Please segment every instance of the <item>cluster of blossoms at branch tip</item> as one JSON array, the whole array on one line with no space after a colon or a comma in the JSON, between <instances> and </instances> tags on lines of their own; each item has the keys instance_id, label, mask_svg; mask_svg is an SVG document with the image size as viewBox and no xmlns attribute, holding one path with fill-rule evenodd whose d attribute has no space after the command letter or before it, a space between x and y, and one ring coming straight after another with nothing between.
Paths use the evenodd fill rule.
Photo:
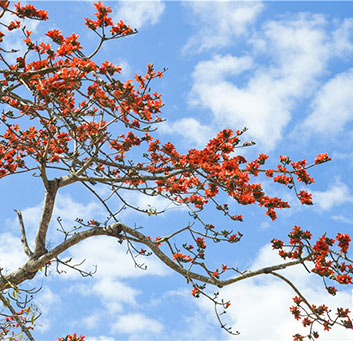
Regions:
<instances>
[{"instance_id":1,"label":"cluster of blossoms at branch tip","mask_svg":"<svg viewBox=\"0 0 353 341\"><path fill-rule=\"evenodd\" d=\"M189 255L185 255L182 253L176 253L174 254L173 255L173 260L175 260L181 262L188 262L192 261L192 259Z\"/></svg>"},{"instance_id":2,"label":"cluster of blossoms at branch tip","mask_svg":"<svg viewBox=\"0 0 353 341\"><path fill-rule=\"evenodd\" d=\"M20 18L28 18L42 20L47 20L48 18L48 11L40 10L36 9L33 5L29 4L25 5L26 6L21 6L20 1L19 3L15 5L16 11L16 15Z\"/></svg>"},{"instance_id":3,"label":"cluster of blossoms at branch tip","mask_svg":"<svg viewBox=\"0 0 353 341\"><path fill-rule=\"evenodd\" d=\"M85 340L85 336L77 336L75 332L73 335L68 335L62 338L58 338L58 341L83 341Z\"/></svg>"},{"instance_id":4,"label":"cluster of blossoms at branch tip","mask_svg":"<svg viewBox=\"0 0 353 341\"><path fill-rule=\"evenodd\" d=\"M302 305L304 301L301 297L295 296L293 299L295 306L290 307L290 310L296 320L302 320L302 325L305 327L310 327L310 334L306 336L310 339L315 339L319 338L319 333L313 329L314 323L316 322L322 325L325 331L329 331L335 323L337 323L348 329L353 329L353 324L349 314L350 313L349 309L337 308L336 318L332 319L330 315L330 311L325 304L319 306L313 305L306 307L310 309L311 313L304 309ZM298 333L295 335L293 335L293 340L304 340L306 337Z\"/></svg>"},{"instance_id":5,"label":"cluster of blossoms at branch tip","mask_svg":"<svg viewBox=\"0 0 353 341\"><path fill-rule=\"evenodd\" d=\"M194 286L191 292L191 294L195 297L199 297L200 294L200 290L197 288L195 287Z\"/></svg>"},{"instance_id":6,"label":"cluster of blossoms at branch tip","mask_svg":"<svg viewBox=\"0 0 353 341\"><path fill-rule=\"evenodd\" d=\"M295 259L306 259L312 261L315 265L311 271L320 275L320 276L329 278L336 281L341 284L352 284L352 279L353 268L352 264L347 264L343 261L339 260L348 252L349 244L351 240L350 236L346 234L337 233L336 239L328 238L325 234L321 236L313 246L310 243L312 235L309 231L303 231L300 227L295 225L292 231L289 235L290 241L290 245L284 245L283 241L276 239L272 239L272 247L279 250L279 255L284 259L288 258ZM332 252L332 248L336 242L340 253L343 256L336 257ZM336 292L334 287L329 287L328 291L333 294ZM290 249L287 252L284 248ZM307 254L303 254L305 250Z\"/></svg>"},{"instance_id":7,"label":"cluster of blossoms at branch tip","mask_svg":"<svg viewBox=\"0 0 353 341\"><path fill-rule=\"evenodd\" d=\"M48 15L48 11L40 10L36 9L33 5L29 4L25 5L26 6L21 6L20 1L19 3L14 5L15 9L16 10L10 10L9 8L10 2L1 0L0 2L0 6L4 11L8 11L15 15L19 18L24 19L22 18L27 18L39 20L47 20L48 18L47 13ZM9 31L20 28L22 26L21 25L20 21L16 20L15 21L11 21L8 25L4 24L2 25L7 26L7 27ZM5 35L3 32L0 32L0 42L2 42Z\"/></svg>"},{"instance_id":8,"label":"cluster of blossoms at branch tip","mask_svg":"<svg viewBox=\"0 0 353 341\"><path fill-rule=\"evenodd\" d=\"M328 157L327 153L323 153L325 154L318 154L315 159L315 164L319 164L325 162L332 160L330 159L332 158Z\"/></svg>"},{"instance_id":9,"label":"cluster of blossoms at branch tip","mask_svg":"<svg viewBox=\"0 0 353 341\"><path fill-rule=\"evenodd\" d=\"M300 226L295 226L289 235L289 244L285 246L284 242L278 239L271 239L273 249L279 250L279 255L283 258L300 259L304 262L309 261L314 263L314 267L311 271L322 277L326 289L329 294L334 295L338 292L334 286L330 286L325 283L329 280L345 285L352 284L353 264L346 264L346 260L352 263L346 256L349 249L349 244L351 240L348 234L337 233L336 239L329 238L325 234L318 238L313 246L310 242L312 235L309 231L303 231ZM346 328L353 329L352 321L348 315L349 309L338 308L337 317L334 321L331 318L327 306L323 305L317 307L313 305L308 307L302 297L295 296L293 299L295 306L290 307L290 310L296 320L302 319L302 323L304 327L311 326L316 322L323 325L324 330L330 330L335 323L339 323ZM304 335L296 334L293 340L304 340ZM310 329L311 336L318 337L318 333ZM333 250L333 246L337 243L338 252ZM304 302L307 308L303 307ZM312 311L308 312L308 308Z\"/></svg>"},{"instance_id":10,"label":"cluster of blossoms at branch tip","mask_svg":"<svg viewBox=\"0 0 353 341\"><path fill-rule=\"evenodd\" d=\"M130 26L126 25L122 20L118 23L114 25L111 17L107 15L112 12L111 7L103 5L100 0L98 3L93 3L97 11L94 15L96 16L96 21L89 18L85 18L85 24L90 30L96 31L98 28L111 27L110 31L113 36L126 35L134 33Z\"/></svg>"}]
</instances>

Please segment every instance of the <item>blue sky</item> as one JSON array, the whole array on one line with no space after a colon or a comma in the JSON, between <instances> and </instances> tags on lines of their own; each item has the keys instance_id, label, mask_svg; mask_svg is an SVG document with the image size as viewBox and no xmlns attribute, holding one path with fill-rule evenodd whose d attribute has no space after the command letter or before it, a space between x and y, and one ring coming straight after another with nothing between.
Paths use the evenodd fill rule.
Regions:
<instances>
[{"instance_id":1,"label":"blue sky","mask_svg":"<svg viewBox=\"0 0 353 341\"><path fill-rule=\"evenodd\" d=\"M157 134L162 141L174 143L180 151L202 147L223 128L241 129L249 127L244 139L256 141L257 145L240 151L249 159L262 152L270 155L269 167L277 164L279 155L288 155L294 160L306 159L312 162L318 153L328 152L333 161L315 168L310 172L317 182L308 188L313 195L314 206L302 207L291 192L265 179L260 179L268 193L288 200L292 208L278 212L278 219L272 223L260 208L233 207L244 216L244 223L230 223L211 209L205 213L214 224L223 224L245 235L240 244L219 246L210 251L209 265L217 267L225 263L231 266L253 269L278 263L278 258L269 245L271 238L285 238L295 224L311 230L316 238L326 232L333 238L337 232L350 233L353 227L353 133L353 8L350 2L319 1L235 2L114 1L105 3L112 7L114 20L122 20L139 30L139 34L111 42L103 48L97 60L109 60L122 66L122 78L127 79L145 71L146 64L153 63L156 69L169 68L163 79L154 82L153 88L161 93L164 102L163 115L168 120L161 124ZM88 340L163 339L234 339L219 328L211 302L193 298L184 279L165 267L156 258L141 259L149 266L147 271L137 269L123 247L108 238L89 239L66 254L79 262L85 258L84 269L99 266L94 278L80 278L77 273L57 274L52 270L49 278L39 274L37 280L25 286L43 286L35 301L43 313L34 334L36 340L52 340L73 332L85 335ZM274 279L258 278L225 288L221 292L222 297L232 302L225 320L242 333L235 340L288 340L302 328L289 313L293 293L283 284ZM21 209L30 238L34 236L44 192L38 179L28 176L5 177L0 183L0 190L4 194L0 209L2 221L0 232L0 265L10 270L23 263L25 256L21 248L18 225L13 209ZM49 21L42 25L30 24L35 36L54 28L62 29L65 35L78 32L82 44L89 52L95 47L96 39L83 25L83 17L91 16L95 10L90 2L80 1L36 1L37 7L49 10ZM65 226L73 226L75 218L98 219L106 214L92 196L77 186L60 192L54 216L62 218ZM149 217L125 210L120 219L127 224L141 226L153 236L166 234L188 223L190 218L185 210L169 209L163 217ZM319 280L299 268L284 271L313 302L352 307L351 287L343 289L333 300L325 293ZM166 202L130 194L129 200L140 207L165 208ZM351 340L353 336L342 329L334 328L332 332L322 334L322 340ZM50 241L53 245L61 239L55 218L51 226ZM20 44L19 38L13 35L7 44Z\"/></svg>"}]
</instances>

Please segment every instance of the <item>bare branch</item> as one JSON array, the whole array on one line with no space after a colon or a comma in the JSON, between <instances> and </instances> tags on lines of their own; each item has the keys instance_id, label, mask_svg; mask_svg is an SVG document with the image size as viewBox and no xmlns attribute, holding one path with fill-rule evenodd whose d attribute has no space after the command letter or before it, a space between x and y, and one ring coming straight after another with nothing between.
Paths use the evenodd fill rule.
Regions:
<instances>
[{"instance_id":1,"label":"bare branch","mask_svg":"<svg viewBox=\"0 0 353 341\"><path fill-rule=\"evenodd\" d=\"M21 242L23 246L24 252L25 252L27 256L31 258L33 256L33 252L30 249L27 240L24 224L22 214L20 210L13 209L17 213L21 229L22 239L21 237Z\"/></svg>"}]
</instances>

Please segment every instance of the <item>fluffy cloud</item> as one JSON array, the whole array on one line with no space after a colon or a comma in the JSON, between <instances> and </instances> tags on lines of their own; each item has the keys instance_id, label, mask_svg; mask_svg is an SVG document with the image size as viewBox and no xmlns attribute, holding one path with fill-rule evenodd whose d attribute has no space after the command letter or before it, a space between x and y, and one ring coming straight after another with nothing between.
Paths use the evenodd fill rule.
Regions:
<instances>
[{"instance_id":1,"label":"fluffy cloud","mask_svg":"<svg viewBox=\"0 0 353 341\"><path fill-rule=\"evenodd\" d=\"M90 341L114 341L116 340L112 337L108 337L104 335L100 335L102 336L94 337L86 337L85 340ZM76 0L78 1L80 0Z\"/></svg>"},{"instance_id":2,"label":"fluffy cloud","mask_svg":"<svg viewBox=\"0 0 353 341\"><path fill-rule=\"evenodd\" d=\"M184 137L185 141L187 145L191 144L199 147L203 147L208 143L209 139L215 136L217 132L208 126L200 124L196 119L192 118L184 118L180 120L173 123L164 122L160 127L158 131L165 134L172 134L176 132Z\"/></svg>"},{"instance_id":3,"label":"fluffy cloud","mask_svg":"<svg viewBox=\"0 0 353 341\"><path fill-rule=\"evenodd\" d=\"M336 180L335 184L330 185L326 191L312 191L313 198L314 204L318 205L318 208L324 211L330 210L334 207L342 204L349 203L353 202L353 196L348 186L340 181L341 180Z\"/></svg>"},{"instance_id":4,"label":"fluffy cloud","mask_svg":"<svg viewBox=\"0 0 353 341\"><path fill-rule=\"evenodd\" d=\"M141 292L125 284L120 281L107 278L104 278L94 282L96 283L91 287L87 287L85 291L85 295L91 294L97 295L100 299L105 309L108 310L110 314L119 313L123 311L125 305L130 307L132 306L136 306L136 296L140 294Z\"/></svg>"},{"instance_id":5,"label":"fluffy cloud","mask_svg":"<svg viewBox=\"0 0 353 341\"><path fill-rule=\"evenodd\" d=\"M94 329L102 318L102 313L97 311L97 312L90 313L90 314L86 316L82 319L82 323L89 329Z\"/></svg>"},{"instance_id":6,"label":"fluffy cloud","mask_svg":"<svg viewBox=\"0 0 353 341\"><path fill-rule=\"evenodd\" d=\"M36 329L41 333L46 333L52 327L54 320L52 316L54 312L61 304L62 300L60 296L52 292L48 286L45 286L35 297L34 304L39 308L41 312L44 316L41 320L41 322Z\"/></svg>"},{"instance_id":7,"label":"fluffy cloud","mask_svg":"<svg viewBox=\"0 0 353 341\"><path fill-rule=\"evenodd\" d=\"M311 132L315 132L327 135L339 134L344 129L345 125L353 120L353 97L351 91L353 84L353 68L337 75L326 83L318 92L312 102L311 106L313 109L312 113L307 117L303 123L303 127L307 129Z\"/></svg>"},{"instance_id":8,"label":"fluffy cloud","mask_svg":"<svg viewBox=\"0 0 353 341\"><path fill-rule=\"evenodd\" d=\"M347 32L350 25L347 21L337 24L337 29L330 33L326 28L329 24L323 16L300 13L290 18L269 21L264 24L261 31L257 31L253 36L251 43L254 49L254 57L245 56L237 57L229 55L217 55L210 59L198 63L192 75L193 82L190 99L192 105L210 110L213 116L214 122L218 129L231 126L238 129L244 126L249 127L249 134L266 150L272 150L281 139L284 130L291 119L292 113L298 101L312 96L318 85L319 77L325 72L330 59L350 52L353 48L349 42L350 37ZM349 104L344 93L339 99L344 100L343 108L348 108ZM346 32L345 37L336 42L337 32ZM349 115L347 110L342 113L342 122ZM266 58L269 63L263 65L260 58ZM349 81L346 76L344 80L346 86ZM239 87L236 83L244 84Z\"/></svg>"},{"instance_id":9,"label":"fluffy cloud","mask_svg":"<svg viewBox=\"0 0 353 341\"><path fill-rule=\"evenodd\" d=\"M130 339L137 339L141 338L146 339L146 334L157 334L161 333L163 329L163 325L159 322L144 315L140 313L134 313L132 314L121 315L113 326L112 328L112 332L116 332L130 334Z\"/></svg>"},{"instance_id":10,"label":"fluffy cloud","mask_svg":"<svg viewBox=\"0 0 353 341\"><path fill-rule=\"evenodd\" d=\"M142 292L128 284L126 280L130 278L136 278L149 275L152 276L163 276L168 274L168 269L164 266L156 258L148 257L135 259L136 263L147 267L147 271L136 268L130 255L126 253L126 246L118 244L117 241L111 238L98 237L84 241L71 250L72 257L77 261L85 259L85 263L79 268L89 271L93 269L92 265L97 264L98 268L96 273L90 284L83 283L72 286L70 290L77 292L84 296L93 295L100 300L105 312L108 310L111 316L122 313L126 307L133 309L137 309L137 296ZM97 322L99 319L99 312L94 314L84 317L82 322L86 324L93 320ZM59 277L62 279L78 279L79 276L77 272L68 271L68 276Z\"/></svg>"},{"instance_id":11,"label":"fluffy cloud","mask_svg":"<svg viewBox=\"0 0 353 341\"><path fill-rule=\"evenodd\" d=\"M115 17L114 15L114 20L122 20L133 28L141 29L145 25L149 24L153 25L157 23L164 11L165 5L162 1L158 0L151 0L149 1L120 1L117 10Z\"/></svg>"},{"instance_id":12,"label":"fluffy cloud","mask_svg":"<svg viewBox=\"0 0 353 341\"><path fill-rule=\"evenodd\" d=\"M21 240L19 236L16 236L10 233L2 233L0 236L0 268L4 269L4 273L10 272L15 270L22 265L27 261L27 257L24 252L21 245Z\"/></svg>"},{"instance_id":13,"label":"fluffy cloud","mask_svg":"<svg viewBox=\"0 0 353 341\"><path fill-rule=\"evenodd\" d=\"M259 2L245 2L239 1L229 2L225 1L219 2L197 1L185 2L186 6L192 10L195 19L195 25L200 29L194 36L190 37L183 50L184 53L193 52L200 52L214 48L224 47L232 43L236 37L248 34L249 28L257 16L262 11L263 5Z\"/></svg>"},{"instance_id":14,"label":"fluffy cloud","mask_svg":"<svg viewBox=\"0 0 353 341\"><path fill-rule=\"evenodd\" d=\"M36 300L42 312L45 314L54 306L56 306L60 304L62 300L61 300L60 296L52 292L49 287L44 287L36 298Z\"/></svg>"},{"instance_id":15,"label":"fluffy cloud","mask_svg":"<svg viewBox=\"0 0 353 341\"><path fill-rule=\"evenodd\" d=\"M341 215L336 215L332 216L332 218L333 220L349 224L353 224L353 219L350 219L345 217Z\"/></svg>"}]
</instances>

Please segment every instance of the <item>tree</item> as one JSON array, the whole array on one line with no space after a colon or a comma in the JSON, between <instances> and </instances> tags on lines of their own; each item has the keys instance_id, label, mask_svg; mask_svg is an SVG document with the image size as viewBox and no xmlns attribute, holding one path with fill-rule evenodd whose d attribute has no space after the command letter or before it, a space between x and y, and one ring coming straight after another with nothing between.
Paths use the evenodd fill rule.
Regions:
<instances>
[{"instance_id":1,"label":"tree","mask_svg":"<svg viewBox=\"0 0 353 341\"><path fill-rule=\"evenodd\" d=\"M216 291L212 296L207 286L222 287L260 275L275 276L290 286L295 293L294 304L290 309L294 317L308 327L307 338L318 337L315 325L322 325L328 331L335 323L353 330L349 309L341 308L333 315L326 305L313 306L290 280L279 272L285 268L302 266L310 272L322 277L324 285L329 294L336 295L336 286L352 284L353 263L348 254L350 236L339 233L331 238L324 233L317 241L311 241L311 232L294 225L287 242L277 239L272 240L273 249L278 251L284 262L253 271L238 269L236 264L224 264L215 269L207 265L207 252L210 247L221 247L225 243L238 244L244 235L207 223L202 211L212 205L232 221L241 222L243 217L233 212L224 201L228 197L241 205L257 205L265 208L265 214L275 221L277 209L289 208L289 204L279 198L266 195L260 183L255 181L258 176L264 176L293 190L302 205L312 205L311 194L304 190L297 190L296 180L308 186L314 181L307 172L309 168L330 160L327 154L319 154L310 165L304 160L294 162L287 156L281 156L279 165L273 169L264 169L268 156L262 153L254 161L248 161L235 150L254 144L240 141L246 130L223 130L201 150L193 149L181 155L172 143L164 144L154 137L154 130L162 120L160 113L163 106L160 94L149 89L154 78L161 78L166 70L156 72L152 64L148 64L146 74L124 82L119 75L121 68L108 61L100 64L94 61L104 42L137 33L121 21L115 25L110 17L111 9L100 2L94 5L97 11L94 19L85 18L85 24L98 38L97 47L90 53L85 53L76 33L65 38L57 28L46 32L53 44L31 40L31 32L24 27L24 20L48 20L47 12L30 5L12 5L7 1L1 1L1 18L10 13L15 19L9 23L2 23L4 30L0 35L0 43L8 30L22 30L27 49L23 54L1 48L0 90L2 103L0 153L0 178L31 172L39 178L45 189L44 203L32 251L29 245L21 212L16 210L21 231L23 249L28 258L25 264L10 274L1 273L0 282L0 298L4 306L1 335L15 338L14 329L19 328L28 339L33 339L30 332L38 315L27 299L27 293L20 285L36 276L39 270L55 265L57 269L65 266L77 270L84 276L91 275L65 259L65 252L76 244L86 239L101 235L114 238L127 249L137 265L136 256L155 255L168 267L183 276L192 287L192 295L196 297L204 296L212 301L221 327L236 335L220 318L232 302L221 299ZM116 211L109 198L122 201L123 207L142 211L125 199L123 194L129 190L150 197L163 197L176 206L184 206L194 221L166 236L148 236L140 229L129 226L119 219L120 210ZM63 241L49 248L47 236L57 195L61 188L80 183L96 198L107 211L108 216L105 222L78 220L79 225L69 229L61 225ZM96 186L106 186L111 196L103 198ZM159 215L164 211L142 210L147 215ZM184 242L175 246L171 241L176 236L182 238ZM8 56L16 53L16 64L11 65ZM296 334L293 340L303 340L304 336ZM65 338L76 339L76 335Z\"/></svg>"}]
</instances>

